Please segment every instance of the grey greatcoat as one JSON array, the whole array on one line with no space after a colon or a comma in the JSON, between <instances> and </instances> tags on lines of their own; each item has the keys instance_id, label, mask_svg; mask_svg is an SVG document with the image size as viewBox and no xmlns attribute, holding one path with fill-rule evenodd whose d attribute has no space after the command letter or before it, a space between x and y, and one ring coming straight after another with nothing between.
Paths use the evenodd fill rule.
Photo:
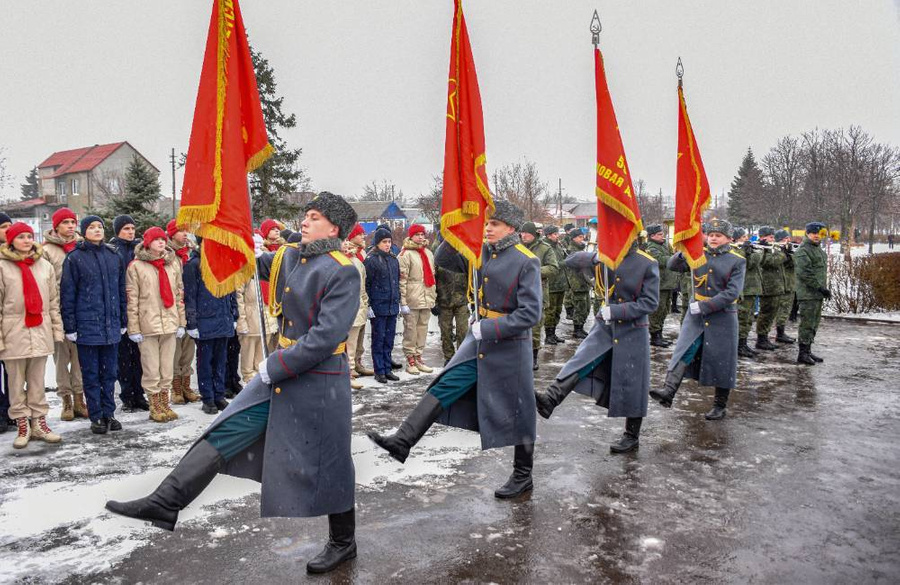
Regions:
<instances>
[{"instance_id":1,"label":"grey greatcoat","mask_svg":"<svg viewBox=\"0 0 900 585\"><path fill-rule=\"evenodd\" d=\"M273 384L265 385L258 374L231 403L204 435L228 419L257 404L270 401L270 412L266 432L257 442L228 462L223 473L262 482L261 516L306 517L345 512L354 506L355 473L351 455L351 395L348 359L341 349L358 310L360 283L359 272L339 250L340 239L314 241L308 245L288 244L273 254L264 254L258 261L260 279L270 280L270 293L283 304L279 318L280 347L267 358L267 370Z\"/></svg>"},{"instance_id":2,"label":"grey greatcoat","mask_svg":"<svg viewBox=\"0 0 900 585\"><path fill-rule=\"evenodd\" d=\"M696 315L689 312L685 315L681 330L668 369L673 369L700 335L704 336L699 367L696 361L687 369L686 376L698 380L701 385L732 389L736 386L737 347L738 341L738 300L743 289L746 261L742 256L733 250L730 243L715 249L705 249L705 262L692 273L694 287L693 298L699 302L701 313ZM690 272L690 268L680 251L669 260L668 268L679 272Z\"/></svg>"},{"instance_id":3,"label":"grey greatcoat","mask_svg":"<svg viewBox=\"0 0 900 585\"><path fill-rule=\"evenodd\" d=\"M606 352L610 352L605 360L577 384L574 391L597 400L597 404L608 408L608 417L646 417L650 382L649 316L657 309L659 296L659 269L657 261L649 254L635 247L625 256L617 271L605 270L602 265L594 266L595 253L591 252L578 252L568 257L565 262L568 268L580 271L595 269L599 283L605 282L604 273L610 284L610 307L612 320L608 325L598 315L588 336L579 346L574 355L563 367L556 379L561 380L581 370Z\"/></svg>"},{"instance_id":4,"label":"grey greatcoat","mask_svg":"<svg viewBox=\"0 0 900 585\"><path fill-rule=\"evenodd\" d=\"M482 340L477 342L470 329L453 358L431 385L435 384L454 367L471 360L477 360L477 381L475 386L441 415L439 422L455 427L480 432L483 449L534 443L536 434L536 409L533 386L532 328L540 321L542 308L542 291L539 260L520 243L518 234L513 234L493 246L485 245L483 249L483 266L478 272L478 286L482 294L479 308L488 316L482 317ZM441 264L442 249L439 249L437 263Z\"/></svg>"}]
</instances>

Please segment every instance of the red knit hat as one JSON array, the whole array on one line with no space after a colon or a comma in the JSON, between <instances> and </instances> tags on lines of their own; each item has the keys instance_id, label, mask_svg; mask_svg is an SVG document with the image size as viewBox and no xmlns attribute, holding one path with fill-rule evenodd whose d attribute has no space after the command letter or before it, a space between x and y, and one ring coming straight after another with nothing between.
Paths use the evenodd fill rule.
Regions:
<instances>
[{"instance_id":1,"label":"red knit hat","mask_svg":"<svg viewBox=\"0 0 900 585\"><path fill-rule=\"evenodd\" d=\"M276 220L272 219L268 219L263 221L260 227L260 230L264 238L268 238L269 234L272 229L276 229L280 231L283 229L282 224Z\"/></svg>"},{"instance_id":2,"label":"red knit hat","mask_svg":"<svg viewBox=\"0 0 900 585\"><path fill-rule=\"evenodd\" d=\"M19 235L23 233L31 233L33 236L34 232L33 229L27 224L23 222L15 222L12 226L8 228L6 234L7 242L11 245L13 240Z\"/></svg>"},{"instance_id":3,"label":"red knit hat","mask_svg":"<svg viewBox=\"0 0 900 585\"><path fill-rule=\"evenodd\" d=\"M52 214L52 224L54 231L61 222L67 219L77 220L76 214L70 209L66 207L62 207Z\"/></svg>"},{"instance_id":4,"label":"red knit hat","mask_svg":"<svg viewBox=\"0 0 900 585\"><path fill-rule=\"evenodd\" d=\"M412 224L408 230L408 236L411 237L419 233L425 234L425 227L420 224Z\"/></svg>"},{"instance_id":5,"label":"red knit hat","mask_svg":"<svg viewBox=\"0 0 900 585\"><path fill-rule=\"evenodd\" d=\"M176 219L173 219L168 222L166 229L166 233L170 239L172 237L178 232L181 231L177 226Z\"/></svg>"},{"instance_id":6,"label":"red knit hat","mask_svg":"<svg viewBox=\"0 0 900 585\"><path fill-rule=\"evenodd\" d=\"M359 235L365 235L365 231L363 227L358 223L357 223L351 231L347 238L349 240Z\"/></svg>"},{"instance_id":7,"label":"red knit hat","mask_svg":"<svg viewBox=\"0 0 900 585\"><path fill-rule=\"evenodd\" d=\"M157 239L166 239L168 234L159 227L155 226L146 230L143 235L143 247L148 248L153 241Z\"/></svg>"}]
</instances>

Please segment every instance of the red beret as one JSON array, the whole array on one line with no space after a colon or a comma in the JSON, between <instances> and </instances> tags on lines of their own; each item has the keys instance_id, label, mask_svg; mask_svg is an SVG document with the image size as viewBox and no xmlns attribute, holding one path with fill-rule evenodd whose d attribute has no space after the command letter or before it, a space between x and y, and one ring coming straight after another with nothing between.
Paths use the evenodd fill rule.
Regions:
<instances>
[{"instance_id":1,"label":"red beret","mask_svg":"<svg viewBox=\"0 0 900 585\"><path fill-rule=\"evenodd\" d=\"M272 229L276 229L280 232L282 228L282 224L276 220L272 219L268 219L263 221L260 227L260 230L264 238L268 238L269 234Z\"/></svg>"},{"instance_id":2,"label":"red beret","mask_svg":"<svg viewBox=\"0 0 900 585\"><path fill-rule=\"evenodd\" d=\"M23 233L31 233L33 236L34 232L33 229L27 224L23 222L16 222L9 227L6 233L7 242L11 244L12 241L19 235Z\"/></svg>"},{"instance_id":3,"label":"red beret","mask_svg":"<svg viewBox=\"0 0 900 585\"><path fill-rule=\"evenodd\" d=\"M169 238L173 237L177 232L182 231L177 227L176 219L173 219L167 223L166 232Z\"/></svg>"},{"instance_id":4,"label":"red beret","mask_svg":"<svg viewBox=\"0 0 900 585\"><path fill-rule=\"evenodd\" d=\"M412 224L408 230L408 236L411 237L419 233L425 234L425 230L424 226L420 224Z\"/></svg>"},{"instance_id":5,"label":"red beret","mask_svg":"<svg viewBox=\"0 0 900 585\"><path fill-rule=\"evenodd\" d=\"M143 235L143 247L148 248L153 241L157 239L166 239L168 234L159 227L155 226L146 230Z\"/></svg>"},{"instance_id":6,"label":"red beret","mask_svg":"<svg viewBox=\"0 0 900 585\"><path fill-rule=\"evenodd\" d=\"M61 222L67 219L77 220L76 214L70 209L66 207L62 207L52 214L52 221L53 229L56 229Z\"/></svg>"},{"instance_id":7,"label":"red beret","mask_svg":"<svg viewBox=\"0 0 900 585\"><path fill-rule=\"evenodd\" d=\"M365 231L363 227L358 223L357 223L351 231L347 238L348 239L352 239L359 235L365 235Z\"/></svg>"}]
</instances>

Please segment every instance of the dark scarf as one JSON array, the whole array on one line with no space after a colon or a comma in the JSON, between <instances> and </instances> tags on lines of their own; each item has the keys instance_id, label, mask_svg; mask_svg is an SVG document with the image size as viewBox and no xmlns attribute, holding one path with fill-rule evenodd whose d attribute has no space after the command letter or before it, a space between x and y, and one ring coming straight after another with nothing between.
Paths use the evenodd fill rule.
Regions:
<instances>
[{"instance_id":1,"label":"dark scarf","mask_svg":"<svg viewBox=\"0 0 900 585\"><path fill-rule=\"evenodd\" d=\"M322 239L313 241L307 244L300 244L298 247L301 257L308 258L335 251L340 251L343 242L338 238L324 238Z\"/></svg>"},{"instance_id":2,"label":"dark scarf","mask_svg":"<svg viewBox=\"0 0 900 585\"><path fill-rule=\"evenodd\" d=\"M514 232L499 240L494 244L489 244L489 248L492 253L502 251L522 242L518 232Z\"/></svg>"}]
</instances>

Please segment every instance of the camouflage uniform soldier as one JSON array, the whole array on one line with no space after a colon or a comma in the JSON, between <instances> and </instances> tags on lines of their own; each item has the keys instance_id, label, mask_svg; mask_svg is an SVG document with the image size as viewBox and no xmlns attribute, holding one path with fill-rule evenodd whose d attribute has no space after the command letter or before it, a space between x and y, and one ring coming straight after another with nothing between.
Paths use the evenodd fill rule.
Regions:
<instances>
[{"instance_id":1,"label":"camouflage uniform soldier","mask_svg":"<svg viewBox=\"0 0 900 585\"><path fill-rule=\"evenodd\" d=\"M662 332L666 317L670 309L672 292L679 287L679 274L666 268L668 260L674 254L674 250L665 240L665 234L662 224L653 224L646 228L648 240L644 249L657 260L659 268L659 301L657 309L650 315L649 322L650 345L658 347L669 347L671 343L663 338Z\"/></svg>"},{"instance_id":2,"label":"camouflage uniform soldier","mask_svg":"<svg viewBox=\"0 0 900 585\"><path fill-rule=\"evenodd\" d=\"M526 222L521 229L520 235L522 242L529 251L536 256L540 262L542 294L542 309L541 320L532 328L533 370L539 370L537 358L539 349L541 345L541 334L545 316L549 308L549 283L558 273L560 269L556 254L549 243L538 236L537 228L533 222Z\"/></svg>"},{"instance_id":3,"label":"camouflage uniform soldier","mask_svg":"<svg viewBox=\"0 0 900 585\"><path fill-rule=\"evenodd\" d=\"M573 307L572 319L573 323L573 339L579 340L587 338L587 333L584 329L584 325L587 319L590 303L590 292L591 284L578 272L566 267L565 270L572 297ZM569 248L569 254L585 250L585 237L581 229L575 228L569 232L570 243Z\"/></svg>"},{"instance_id":4,"label":"camouflage uniform soldier","mask_svg":"<svg viewBox=\"0 0 900 585\"><path fill-rule=\"evenodd\" d=\"M768 334L771 329L777 314L781 299L784 294L784 273L783 268L786 258L784 251L779 247L774 246L774 240L775 228L764 226L759 229L760 244L767 246L763 251L760 265L762 278L762 293L760 297L760 305L756 328L757 336L756 349L773 350L778 348L768 338Z\"/></svg>"},{"instance_id":5,"label":"camouflage uniform soldier","mask_svg":"<svg viewBox=\"0 0 900 585\"><path fill-rule=\"evenodd\" d=\"M573 297L571 287L568 287L565 293L563 305L566 311L565 316L567 319L572 320L575 311L573 301ZM571 244L570 233L575 228L575 224L568 223L563 226L562 230L563 234L560 238L560 242L567 255Z\"/></svg>"},{"instance_id":6,"label":"camouflage uniform soldier","mask_svg":"<svg viewBox=\"0 0 900 585\"><path fill-rule=\"evenodd\" d=\"M445 249L439 256L435 249L435 261L437 268L436 280L437 284L437 302L436 306L441 337L442 351L446 365L453 356L465 337L468 330L469 311L467 304L468 276L468 264L464 257L453 249L451 245L443 243L439 244Z\"/></svg>"},{"instance_id":7,"label":"camouflage uniform soldier","mask_svg":"<svg viewBox=\"0 0 900 585\"><path fill-rule=\"evenodd\" d=\"M563 265L567 253L565 248L560 241L559 227L551 225L544 228L545 238L556 255L557 263L560 268L556 275L549 281L549 304L545 316L545 344L554 345L565 342L556 335L556 328L559 322L566 294L569 288L568 281Z\"/></svg>"},{"instance_id":8,"label":"camouflage uniform soldier","mask_svg":"<svg viewBox=\"0 0 900 585\"><path fill-rule=\"evenodd\" d=\"M752 358L758 354L747 343L748 336L752 326L755 306L757 297L762 291L760 270L759 266L762 258L762 253L754 249L752 243L748 241L747 230L739 227L734 230L734 240L733 245L734 251L746 259L746 272L739 307L739 327L738 356Z\"/></svg>"},{"instance_id":9,"label":"camouflage uniform soldier","mask_svg":"<svg viewBox=\"0 0 900 585\"><path fill-rule=\"evenodd\" d=\"M796 286L796 280L793 256L794 249L790 237L790 233L783 228L775 233L775 242L782 247L786 255L786 259L783 266L784 282L784 292L779 303L776 319L776 327L777 333L776 342L789 344L797 341L785 333L786 324L793 305L794 293Z\"/></svg>"},{"instance_id":10,"label":"camouflage uniform soldier","mask_svg":"<svg viewBox=\"0 0 900 585\"><path fill-rule=\"evenodd\" d=\"M816 221L806 225L806 236L794 255L794 264L796 272L796 293L799 305L800 324L799 329L799 350L797 362L808 365L822 362L824 360L811 352L811 346L814 340L820 320L823 301L831 298L831 292L827 287L827 256L820 246L820 230L825 230L825 225Z\"/></svg>"}]
</instances>

